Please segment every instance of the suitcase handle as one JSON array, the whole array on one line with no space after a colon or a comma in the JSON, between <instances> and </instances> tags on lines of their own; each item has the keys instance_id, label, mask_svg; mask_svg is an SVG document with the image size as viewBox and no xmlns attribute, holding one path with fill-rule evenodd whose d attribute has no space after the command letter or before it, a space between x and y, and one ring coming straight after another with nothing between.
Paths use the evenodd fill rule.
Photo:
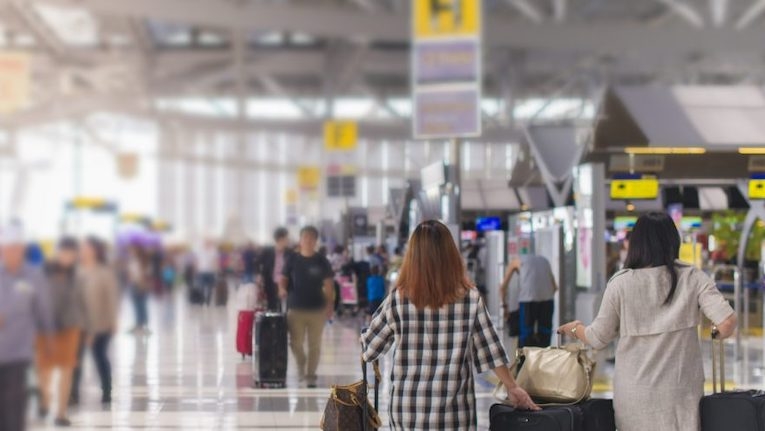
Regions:
<instances>
[{"instance_id":1,"label":"suitcase handle","mask_svg":"<svg viewBox=\"0 0 765 431\"><path fill-rule=\"evenodd\" d=\"M712 344L711 348L712 354L712 369L713 391L716 394L725 392L725 350L724 343L720 336L719 329L715 326L713 326L711 332ZM718 373L719 371L720 391L718 393ZM719 354L719 365L717 358Z\"/></svg>"},{"instance_id":2,"label":"suitcase handle","mask_svg":"<svg viewBox=\"0 0 765 431\"><path fill-rule=\"evenodd\" d=\"M363 431L368 431L369 427L368 394L369 390L369 386L367 372L367 363L364 359L363 354L364 346L362 342L362 353L360 357L361 361L363 388L363 403L362 401L363 409ZM379 361L372 361L375 378L374 395L374 408L376 412L379 412L379 388L381 380L381 374L379 365ZM362 329L362 335L366 332L367 328Z\"/></svg>"}]
</instances>

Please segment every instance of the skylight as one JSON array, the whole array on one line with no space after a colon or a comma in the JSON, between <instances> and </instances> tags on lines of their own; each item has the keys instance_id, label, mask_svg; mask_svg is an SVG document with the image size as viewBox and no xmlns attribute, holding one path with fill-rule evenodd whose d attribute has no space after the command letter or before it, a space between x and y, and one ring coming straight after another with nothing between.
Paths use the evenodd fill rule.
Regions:
<instances>
[{"instance_id":1,"label":"skylight","mask_svg":"<svg viewBox=\"0 0 765 431\"><path fill-rule=\"evenodd\" d=\"M37 3L32 6L46 24L51 28L58 38L68 45L79 46L95 46L99 40L99 30L97 21L93 15L87 10L73 6L61 7Z\"/></svg>"}]
</instances>

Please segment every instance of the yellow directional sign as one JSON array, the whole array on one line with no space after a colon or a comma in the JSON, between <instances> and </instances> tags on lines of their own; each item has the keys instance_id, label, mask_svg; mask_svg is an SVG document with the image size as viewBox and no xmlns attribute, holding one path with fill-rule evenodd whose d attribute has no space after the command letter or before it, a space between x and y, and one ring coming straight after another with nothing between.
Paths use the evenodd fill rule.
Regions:
<instances>
[{"instance_id":1,"label":"yellow directional sign","mask_svg":"<svg viewBox=\"0 0 765 431\"><path fill-rule=\"evenodd\" d=\"M72 199L71 204L72 207L78 209L93 209L101 207L107 204L106 199L95 197L83 196L79 196Z\"/></svg>"},{"instance_id":2,"label":"yellow directional sign","mask_svg":"<svg viewBox=\"0 0 765 431\"><path fill-rule=\"evenodd\" d=\"M317 166L303 166L298 168L297 177L298 175L298 184L300 189L307 190L313 190L318 189L321 179L321 168Z\"/></svg>"},{"instance_id":3,"label":"yellow directional sign","mask_svg":"<svg viewBox=\"0 0 765 431\"><path fill-rule=\"evenodd\" d=\"M413 0L413 26L415 38L429 38L463 36L478 36L481 30L481 0Z\"/></svg>"},{"instance_id":4,"label":"yellow directional sign","mask_svg":"<svg viewBox=\"0 0 765 431\"><path fill-rule=\"evenodd\" d=\"M355 149L358 141L358 126L356 122L350 121L327 121L324 125L324 138L326 151L346 151Z\"/></svg>"},{"instance_id":5,"label":"yellow directional sign","mask_svg":"<svg viewBox=\"0 0 765 431\"><path fill-rule=\"evenodd\" d=\"M616 179L611 181L611 198L616 200L620 199L629 200L652 199L656 199L659 192L659 184L657 178L644 178L640 179Z\"/></svg>"},{"instance_id":6,"label":"yellow directional sign","mask_svg":"<svg viewBox=\"0 0 765 431\"><path fill-rule=\"evenodd\" d=\"M755 178L749 180L749 199L755 199L760 200L765 199L765 179Z\"/></svg>"}]
</instances>

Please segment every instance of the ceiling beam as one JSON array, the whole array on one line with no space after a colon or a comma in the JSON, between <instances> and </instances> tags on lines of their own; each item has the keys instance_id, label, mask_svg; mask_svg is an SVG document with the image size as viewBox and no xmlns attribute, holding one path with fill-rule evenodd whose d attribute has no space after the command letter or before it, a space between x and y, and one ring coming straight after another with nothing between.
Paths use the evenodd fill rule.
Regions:
<instances>
[{"instance_id":1,"label":"ceiling beam","mask_svg":"<svg viewBox=\"0 0 765 431\"><path fill-rule=\"evenodd\" d=\"M36 0L40 2L59 4L75 4L97 13L121 16L147 17L186 24L230 29L298 31L320 37L399 42L408 42L410 37L408 13L377 13L373 14L340 6L254 2L239 6L232 3L207 0L82 0L75 2L64 0ZM628 53L653 54L661 53L670 54L698 53L761 52L765 29L760 28L741 31L729 28L666 26L656 27L639 23L609 22L600 23L580 22L565 22L551 27L538 25L532 22L513 21L501 16L487 16L486 46L557 51L576 51L621 54ZM697 10L674 0L656 0L664 3L690 18L689 22L704 23Z\"/></svg>"},{"instance_id":2,"label":"ceiling beam","mask_svg":"<svg viewBox=\"0 0 765 431\"><path fill-rule=\"evenodd\" d=\"M748 9L742 14L738 20L735 25L736 29L741 30L747 28L765 12L765 0L754 0Z\"/></svg>"},{"instance_id":3,"label":"ceiling beam","mask_svg":"<svg viewBox=\"0 0 765 431\"><path fill-rule=\"evenodd\" d=\"M528 0L507 0L509 4L522 14L533 22L538 24L543 22L545 18L543 13L534 5Z\"/></svg>"},{"instance_id":4,"label":"ceiling beam","mask_svg":"<svg viewBox=\"0 0 765 431\"><path fill-rule=\"evenodd\" d=\"M658 2L663 4L676 13L676 14L695 27L699 28L703 28L705 25L704 19L698 11L686 3L680 0L657 0Z\"/></svg>"},{"instance_id":5,"label":"ceiling beam","mask_svg":"<svg viewBox=\"0 0 765 431\"><path fill-rule=\"evenodd\" d=\"M709 0L710 15L712 23L715 27L720 27L724 26L727 20L728 11L729 7L729 0Z\"/></svg>"}]
</instances>

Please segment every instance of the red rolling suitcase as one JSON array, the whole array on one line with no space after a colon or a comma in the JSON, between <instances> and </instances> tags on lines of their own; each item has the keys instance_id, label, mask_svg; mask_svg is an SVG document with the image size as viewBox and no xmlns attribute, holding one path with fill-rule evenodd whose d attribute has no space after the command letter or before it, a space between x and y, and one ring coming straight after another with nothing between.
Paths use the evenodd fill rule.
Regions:
<instances>
[{"instance_id":1,"label":"red rolling suitcase","mask_svg":"<svg viewBox=\"0 0 765 431\"><path fill-rule=\"evenodd\" d=\"M243 359L247 356L251 356L253 351L253 344L252 346L253 338L252 334L255 315L254 311L241 310L238 314L236 341L236 346L237 352L241 354Z\"/></svg>"}]
</instances>

